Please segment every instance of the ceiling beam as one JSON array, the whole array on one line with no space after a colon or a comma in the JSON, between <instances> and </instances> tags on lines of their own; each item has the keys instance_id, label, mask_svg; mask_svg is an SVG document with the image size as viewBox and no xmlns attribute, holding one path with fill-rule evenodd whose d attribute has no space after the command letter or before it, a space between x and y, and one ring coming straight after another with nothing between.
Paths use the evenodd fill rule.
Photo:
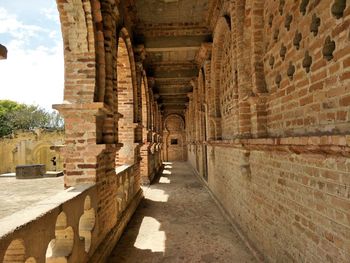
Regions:
<instances>
[{"instance_id":1,"label":"ceiling beam","mask_svg":"<svg viewBox=\"0 0 350 263\"><path fill-rule=\"evenodd\" d=\"M174 52L191 51L198 51L200 48L200 46L179 46L177 47L161 47L145 48L146 52L152 53L155 52Z\"/></svg>"},{"instance_id":2,"label":"ceiling beam","mask_svg":"<svg viewBox=\"0 0 350 263\"><path fill-rule=\"evenodd\" d=\"M200 45L204 42L208 42L212 39L211 38L210 36L175 36L177 37L172 36L170 37L161 37L147 38L143 39L143 43L144 43L146 49L149 48L163 48L188 47L200 47Z\"/></svg>"},{"instance_id":3,"label":"ceiling beam","mask_svg":"<svg viewBox=\"0 0 350 263\"><path fill-rule=\"evenodd\" d=\"M176 70L178 69L172 70L164 70L160 67L159 67L155 69L153 73L153 77L158 78L189 78L197 76L198 72L198 70L196 69L188 70L190 69L180 70Z\"/></svg>"},{"instance_id":4,"label":"ceiling beam","mask_svg":"<svg viewBox=\"0 0 350 263\"><path fill-rule=\"evenodd\" d=\"M168 36L170 35L175 37L178 36L211 36L211 31L204 25L188 25L173 23L171 25L167 24L153 24L151 28L147 25L141 23L137 26L136 31L136 37L157 37Z\"/></svg>"}]
</instances>

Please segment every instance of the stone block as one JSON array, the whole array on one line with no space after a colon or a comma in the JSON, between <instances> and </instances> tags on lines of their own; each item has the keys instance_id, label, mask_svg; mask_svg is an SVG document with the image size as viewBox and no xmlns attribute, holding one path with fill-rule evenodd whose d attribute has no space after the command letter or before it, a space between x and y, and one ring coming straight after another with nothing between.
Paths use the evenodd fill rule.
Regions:
<instances>
[{"instance_id":1,"label":"stone block","mask_svg":"<svg viewBox=\"0 0 350 263\"><path fill-rule=\"evenodd\" d=\"M16 178L19 179L27 179L40 178L44 176L46 171L45 165L41 164L35 164L33 165L22 165L16 166Z\"/></svg>"}]
</instances>

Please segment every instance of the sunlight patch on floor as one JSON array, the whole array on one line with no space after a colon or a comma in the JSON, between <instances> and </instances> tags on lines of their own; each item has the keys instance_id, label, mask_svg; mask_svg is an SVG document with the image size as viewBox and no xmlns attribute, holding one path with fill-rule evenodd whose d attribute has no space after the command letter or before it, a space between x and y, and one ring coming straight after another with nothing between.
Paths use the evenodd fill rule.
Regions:
<instances>
[{"instance_id":1,"label":"sunlight patch on floor","mask_svg":"<svg viewBox=\"0 0 350 263\"><path fill-rule=\"evenodd\" d=\"M170 184L171 180L165 177L161 177L159 181L159 183L166 184Z\"/></svg>"},{"instance_id":2,"label":"sunlight patch on floor","mask_svg":"<svg viewBox=\"0 0 350 263\"><path fill-rule=\"evenodd\" d=\"M168 193L167 195L163 190L156 189L152 189L152 195L149 195L145 194L147 195L147 199L157 202L167 202L169 197Z\"/></svg>"},{"instance_id":3,"label":"sunlight patch on floor","mask_svg":"<svg viewBox=\"0 0 350 263\"><path fill-rule=\"evenodd\" d=\"M163 174L168 175L172 174L171 171L167 170L163 170L162 174L163 172Z\"/></svg>"},{"instance_id":4,"label":"sunlight patch on floor","mask_svg":"<svg viewBox=\"0 0 350 263\"><path fill-rule=\"evenodd\" d=\"M170 165L165 165L164 168L167 169L172 169L172 166Z\"/></svg>"},{"instance_id":5,"label":"sunlight patch on floor","mask_svg":"<svg viewBox=\"0 0 350 263\"><path fill-rule=\"evenodd\" d=\"M144 250L150 250L153 252L165 252L165 246L166 236L164 231L160 231L161 224L155 219L151 217L145 217L143 218L137 238L134 244L134 247ZM147 234L142 234L142 233L146 233Z\"/></svg>"}]
</instances>

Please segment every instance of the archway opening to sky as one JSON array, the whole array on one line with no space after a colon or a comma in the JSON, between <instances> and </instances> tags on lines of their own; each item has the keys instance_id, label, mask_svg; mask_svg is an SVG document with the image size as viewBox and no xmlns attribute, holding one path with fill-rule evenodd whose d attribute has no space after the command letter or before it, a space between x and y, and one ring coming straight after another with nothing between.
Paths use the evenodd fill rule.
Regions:
<instances>
[{"instance_id":1,"label":"archway opening to sky","mask_svg":"<svg viewBox=\"0 0 350 263\"><path fill-rule=\"evenodd\" d=\"M55 0L40 0L32 1L10 0L2 0L0 4L0 37L1 43L7 47L8 53L7 60L0 61L0 73L1 77L0 90L0 100L6 99L28 104L35 104L50 111L52 104L57 104L63 102L64 80L64 68L63 45L59 16L57 5Z\"/></svg>"}]
</instances>

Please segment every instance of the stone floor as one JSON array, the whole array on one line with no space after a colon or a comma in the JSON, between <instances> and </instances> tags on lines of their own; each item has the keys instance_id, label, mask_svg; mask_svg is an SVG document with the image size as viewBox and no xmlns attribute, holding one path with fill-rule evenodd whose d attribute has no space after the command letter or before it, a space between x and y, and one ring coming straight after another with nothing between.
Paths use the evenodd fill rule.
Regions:
<instances>
[{"instance_id":1,"label":"stone floor","mask_svg":"<svg viewBox=\"0 0 350 263\"><path fill-rule=\"evenodd\" d=\"M25 208L35 203L53 195L59 192L64 190L63 177L57 177L34 179L17 179L14 177L0 177L0 219L20 210Z\"/></svg>"},{"instance_id":2,"label":"stone floor","mask_svg":"<svg viewBox=\"0 0 350 263\"><path fill-rule=\"evenodd\" d=\"M199 180L193 173L188 163L170 163L165 166L165 170L157 182L144 190L145 198L140 205L116 247L107 262L111 263L124 262L136 263L140 262L151 263L162 262L166 263L181 262L200 262L209 263L224 262L231 263L256 262L255 259L228 222L223 216L205 188Z\"/></svg>"}]
</instances>

